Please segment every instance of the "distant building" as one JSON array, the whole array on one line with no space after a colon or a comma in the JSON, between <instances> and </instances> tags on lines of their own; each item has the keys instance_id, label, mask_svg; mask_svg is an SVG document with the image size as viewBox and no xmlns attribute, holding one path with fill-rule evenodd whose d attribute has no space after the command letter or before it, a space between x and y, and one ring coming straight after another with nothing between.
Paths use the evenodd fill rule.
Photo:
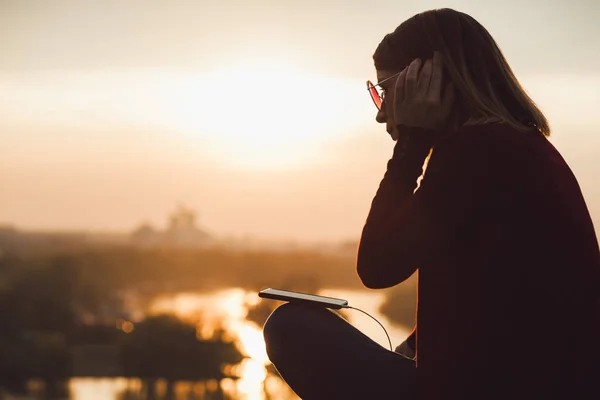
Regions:
<instances>
[{"instance_id":1,"label":"distant building","mask_svg":"<svg viewBox=\"0 0 600 400\"><path fill-rule=\"evenodd\" d=\"M192 248L203 248L211 246L215 243L215 238L210 234L197 226L197 214L192 210L180 205L169 217L168 227L162 231L154 229L149 223L144 223L131 233L131 240L133 244L146 247L157 246L187 247Z\"/></svg>"},{"instance_id":2,"label":"distant building","mask_svg":"<svg viewBox=\"0 0 600 400\"><path fill-rule=\"evenodd\" d=\"M157 245L160 241L160 233L153 228L149 223L144 223L141 225L131 233L131 241L137 245L148 246Z\"/></svg>"}]
</instances>

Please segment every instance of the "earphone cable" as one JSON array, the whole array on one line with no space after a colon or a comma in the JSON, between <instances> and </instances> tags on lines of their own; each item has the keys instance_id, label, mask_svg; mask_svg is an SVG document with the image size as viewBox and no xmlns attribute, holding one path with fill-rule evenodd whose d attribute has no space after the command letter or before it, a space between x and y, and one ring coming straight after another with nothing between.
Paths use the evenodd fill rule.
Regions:
<instances>
[{"instance_id":1,"label":"earphone cable","mask_svg":"<svg viewBox=\"0 0 600 400\"><path fill-rule=\"evenodd\" d=\"M347 306L343 306L343 308L351 309L359 311L368 316L377 322L381 327L384 331L387 337L389 343L390 349L390 351L394 351L390 337L384 326L375 318L371 315L364 311L358 308L346 305Z\"/></svg>"}]
</instances>

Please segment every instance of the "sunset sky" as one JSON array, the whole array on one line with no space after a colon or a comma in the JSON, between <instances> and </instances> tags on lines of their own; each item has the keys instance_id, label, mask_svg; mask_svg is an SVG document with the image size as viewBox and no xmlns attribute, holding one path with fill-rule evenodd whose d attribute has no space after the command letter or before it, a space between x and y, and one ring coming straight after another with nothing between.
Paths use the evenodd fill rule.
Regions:
<instances>
[{"instance_id":1,"label":"sunset sky","mask_svg":"<svg viewBox=\"0 0 600 400\"><path fill-rule=\"evenodd\" d=\"M375 77L371 55L382 37L410 16L430 8L448 7L469 13L486 27L495 38L521 82L548 117L554 131L552 139L578 177L596 226L600 227L600 64L600 2L596 0L497 1L467 0L460 1L338 0L108 1L0 0L0 224L11 224L24 229L88 229L106 231L131 230L144 220L163 227L166 215L180 202L199 211L202 226L218 235L247 235L276 239L321 240L357 238L394 144L374 119L376 110L365 89L364 81Z\"/></svg>"}]
</instances>

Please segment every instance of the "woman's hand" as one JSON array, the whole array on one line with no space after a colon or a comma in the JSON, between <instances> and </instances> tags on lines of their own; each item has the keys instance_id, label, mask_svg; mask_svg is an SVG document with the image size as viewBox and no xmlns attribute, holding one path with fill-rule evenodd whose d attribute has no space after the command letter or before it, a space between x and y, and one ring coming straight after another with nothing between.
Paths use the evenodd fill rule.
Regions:
<instances>
[{"instance_id":1,"label":"woman's hand","mask_svg":"<svg viewBox=\"0 0 600 400\"><path fill-rule=\"evenodd\" d=\"M426 61L420 73L421 59L416 59L400 73L396 81L393 106L394 112L394 120L396 124L429 129L437 131L441 129L449 118L454 100L454 90L452 84L448 83L442 99L442 55L436 51L433 58Z\"/></svg>"}]
</instances>

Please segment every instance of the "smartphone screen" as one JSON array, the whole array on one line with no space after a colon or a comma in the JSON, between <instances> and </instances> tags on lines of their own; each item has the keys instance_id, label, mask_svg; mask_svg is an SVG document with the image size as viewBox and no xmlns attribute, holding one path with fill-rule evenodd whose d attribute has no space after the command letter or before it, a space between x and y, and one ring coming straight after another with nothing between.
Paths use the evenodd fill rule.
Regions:
<instances>
[{"instance_id":1,"label":"smartphone screen","mask_svg":"<svg viewBox=\"0 0 600 400\"><path fill-rule=\"evenodd\" d=\"M348 301L346 300L329 297L282 290L270 288L259 292L259 297L264 298L284 301L316 304L327 307L327 308L338 309L348 305Z\"/></svg>"}]
</instances>

